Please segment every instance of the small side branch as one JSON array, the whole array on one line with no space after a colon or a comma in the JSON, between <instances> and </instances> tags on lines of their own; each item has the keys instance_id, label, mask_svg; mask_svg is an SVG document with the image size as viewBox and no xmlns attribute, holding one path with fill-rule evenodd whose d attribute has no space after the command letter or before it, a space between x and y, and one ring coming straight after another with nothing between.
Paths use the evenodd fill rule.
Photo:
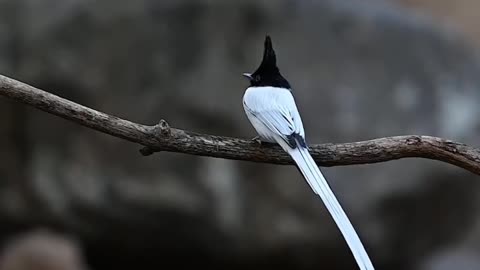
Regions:
<instances>
[{"instance_id":1,"label":"small side branch","mask_svg":"<svg viewBox=\"0 0 480 270\"><path fill-rule=\"evenodd\" d=\"M0 95L74 122L83 126L145 146L139 151L144 155L150 155L155 152L164 151L219 158L277 164L293 164L290 158L280 147L273 145L260 145L252 140L201 134L170 127L164 119L154 126L143 125L119 118L84 106L7 77L0 75ZM413 157L437 160L454 165L480 175L480 149L437 137L413 135L388 137L364 141L348 143L311 145L311 152L313 157L320 166L337 166L374 163Z\"/></svg>"}]
</instances>

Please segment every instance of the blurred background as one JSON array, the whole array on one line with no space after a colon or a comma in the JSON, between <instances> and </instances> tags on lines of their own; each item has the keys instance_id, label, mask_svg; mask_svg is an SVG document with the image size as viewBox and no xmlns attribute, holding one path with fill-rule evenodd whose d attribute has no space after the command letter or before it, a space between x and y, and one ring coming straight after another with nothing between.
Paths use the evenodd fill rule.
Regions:
<instances>
[{"instance_id":1,"label":"blurred background","mask_svg":"<svg viewBox=\"0 0 480 270\"><path fill-rule=\"evenodd\" d=\"M467 0L341 0L222 1L16 0L0 0L0 73L101 111L151 126L163 118L174 127L211 134L250 138L256 135L244 114L241 100L247 84L241 73L254 71L262 59L264 34L272 35L281 71L293 86L310 143L337 143L408 134L439 136L473 145L480 145L480 90L480 60L477 55L480 44L480 2ZM294 167L166 153L143 157L138 152L140 146L89 129L0 97L0 270L85 269L96 270L190 265L228 268L357 269L351 253L320 199L314 195ZM459 270L480 268L480 184L479 177L448 164L422 159L406 159L371 165L333 167L322 169L361 237L377 269Z\"/></svg>"}]
</instances>

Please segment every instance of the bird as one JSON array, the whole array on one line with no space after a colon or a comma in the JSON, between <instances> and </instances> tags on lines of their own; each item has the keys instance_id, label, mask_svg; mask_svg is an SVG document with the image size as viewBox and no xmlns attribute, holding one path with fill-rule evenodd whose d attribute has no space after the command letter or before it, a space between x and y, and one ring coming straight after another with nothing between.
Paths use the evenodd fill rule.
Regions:
<instances>
[{"instance_id":1,"label":"bird","mask_svg":"<svg viewBox=\"0 0 480 270\"><path fill-rule=\"evenodd\" d=\"M278 144L292 159L314 193L320 197L343 236L360 270L374 270L374 267L358 235L327 181L324 177L309 151L302 120L293 95L293 89L287 79L281 74L277 64L276 54L273 48L271 37L267 33L265 37L263 59L254 73L242 73L250 82L243 95L243 108L248 119L258 135L254 139L260 143L271 143Z\"/></svg>"}]
</instances>

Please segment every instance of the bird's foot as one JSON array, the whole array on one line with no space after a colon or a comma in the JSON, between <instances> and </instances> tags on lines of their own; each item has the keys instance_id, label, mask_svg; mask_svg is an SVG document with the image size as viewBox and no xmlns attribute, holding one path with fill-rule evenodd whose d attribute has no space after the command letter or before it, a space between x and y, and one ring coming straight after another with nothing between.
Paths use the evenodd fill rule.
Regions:
<instances>
[{"instance_id":1,"label":"bird's foot","mask_svg":"<svg viewBox=\"0 0 480 270\"><path fill-rule=\"evenodd\" d=\"M251 140L259 145L267 147L275 146L277 144L274 142L266 141L262 140L260 136L257 136L251 139Z\"/></svg>"},{"instance_id":2,"label":"bird's foot","mask_svg":"<svg viewBox=\"0 0 480 270\"><path fill-rule=\"evenodd\" d=\"M260 145L262 145L263 142L261 141L260 136L255 136L255 137L251 139L253 141Z\"/></svg>"}]
</instances>

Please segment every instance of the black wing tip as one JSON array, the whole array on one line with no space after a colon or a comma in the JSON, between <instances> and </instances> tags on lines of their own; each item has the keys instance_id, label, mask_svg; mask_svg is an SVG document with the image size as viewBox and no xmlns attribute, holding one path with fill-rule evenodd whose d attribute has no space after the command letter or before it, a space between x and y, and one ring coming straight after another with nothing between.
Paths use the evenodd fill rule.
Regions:
<instances>
[{"instance_id":1,"label":"black wing tip","mask_svg":"<svg viewBox=\"0 0 480 270\"><path fill-rule=\"evenodd\" d=\"M290 147L294 149L298 147L307 148L308 148L305 139L298 133L293 133L287 136L287 143Z\"/></svg>"}]
</instances>

